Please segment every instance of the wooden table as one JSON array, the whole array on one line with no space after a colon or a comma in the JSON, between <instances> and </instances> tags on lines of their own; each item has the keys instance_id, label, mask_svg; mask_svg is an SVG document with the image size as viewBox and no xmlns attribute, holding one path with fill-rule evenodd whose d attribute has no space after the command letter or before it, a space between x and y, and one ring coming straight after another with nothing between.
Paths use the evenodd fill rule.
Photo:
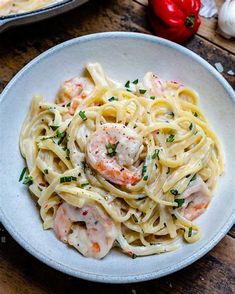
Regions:
<instances>
[{"instance_id":1,"label":"wooden table","mask_svg":"<svg viewBox=\"0 0 235 294\"><path fill-rule=\"evenodd\" d=\"M0 294L31 293L106 293L159 293L235 293L235 228L233 228L213 250L192 265L178 272L156 280L137 284L121 285L109 285L93 283L73 278L52 269L35 259L17 244L2 226L0 226ZM146 0L112 0L108 1L102 0L94 0L73 11L58 17L36 24L11 30L0 35L0 91L4 88L11 78L25 65L36 56L55 45L72 38L87 34L105 31L130 31L151 34L151 30L146 19ZM216 19L204 19L197 35L183 45L197 53L213 65L219 61L224 67L223 75L235 88L235 78L227 73L230 69L235 71L235 42L225 40L215 33Z\"/></svg>"}]
</instances>

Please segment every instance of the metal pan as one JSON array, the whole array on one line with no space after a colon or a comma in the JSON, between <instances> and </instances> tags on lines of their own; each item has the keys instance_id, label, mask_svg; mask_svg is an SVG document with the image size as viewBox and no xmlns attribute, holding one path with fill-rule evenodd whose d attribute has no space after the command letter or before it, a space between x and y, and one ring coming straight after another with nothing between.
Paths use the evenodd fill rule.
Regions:
<instances>
[{"instance_id":1,"label":"metal pan","mask_svg":"<svg viewBox=\"0 0 235 294\"><path fill-rule=\"evenodd\" d=\"M0 17L0 33L5 30L9 28L17 26L31 23L46 19L57 15L70 10L87 2L89 0L64 0L50 6L41 9L28 12L24 13L16 14L5 16Z\"/></svg>"}]
</instances>

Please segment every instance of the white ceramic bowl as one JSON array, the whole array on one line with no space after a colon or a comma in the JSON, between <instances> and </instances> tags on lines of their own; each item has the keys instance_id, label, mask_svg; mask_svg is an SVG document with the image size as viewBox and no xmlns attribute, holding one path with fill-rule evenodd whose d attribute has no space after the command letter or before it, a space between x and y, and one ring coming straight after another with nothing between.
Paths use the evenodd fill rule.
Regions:
<instances>
[{"instance_id":1,"label":"white ceramic bowl","mask_svg":"<svg viewBox=\"0 0 235 294\"><path fill-rule=\"evenodd\" d=\"M0 214L3 224L13 237L28 251L40 260L53 267L68 274L81 278L95 281L113 283L122 283L148 280L163 276L183 268L198 259L211 249L226 233L234 222L235 200L235 190L234 183L235 167L234 136L235 114L234 93L232 89L217 71L200 57L188 50L171 42L158 38L146 35L133 33L101 33L71 40L55 47L37 57L20 71L7 86L1 95L0 110L1 123L0 138L0 174ZM25 163L20 154L18 144L20 129L29 107L33 94L40 94L52 102L62 81L73 76L82 74L85 65L88 61L101 63L110 77L123 81L141 78L148 70L155 71L161 78L180 81L196 90L200 96L200 105L221 140L225 158L225 172L220 180L213 200L205 214L196 221L203 227L204 235L201 240L193 244L183 244L180 250L174 252L158 255L132 259L118 251L114 250L102 260L96 260L84 257L56 239L52 230L43 231L38 209L24 186L18 182L19 175Z\"/></svg>"}]
</instances>

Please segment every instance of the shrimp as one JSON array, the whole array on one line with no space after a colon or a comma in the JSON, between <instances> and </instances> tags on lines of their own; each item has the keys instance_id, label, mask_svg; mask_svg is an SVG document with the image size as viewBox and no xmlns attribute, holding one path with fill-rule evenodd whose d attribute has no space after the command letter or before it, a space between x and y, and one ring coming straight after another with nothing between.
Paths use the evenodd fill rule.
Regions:
<instances>
[{"instance_id":1,"label":"shrimp","mask_svg":"<svg viewBox=\"0 0 235 294\"><path fill-rule=\"evenodd\" d=\"M117 236L117 232L116 227L114 223L102 209L98 205L94 204L85 204L82 208L76 207L64 202L59 207L55 215L53 226L54 231L58 239L70 245L75 247L79 252L85 256L100 259L102 258L110 251Z\"/></svg>"},{"instance_id":2,"label":"shrimp","mask_svg":"<svg viewBox=\"0 0 235 294\"><path fill-rule=\"evenodd\" d=\"M180 199L185 199L183 207L180 209L183 211L184 217L191 221L203 214L210 202L212 197L210 192L207 186L201 178L200 176L197 176L197 179L191 182L188 187L181 196Z\"/></svg>"},{"instance_id":3,"label":"shrimp","mask_svg":"<svg viewBox=\"0 0 235 294\"><path fill-rule=\"evenodd\" d=\"M90 96L94 89L94 85L90 79L88 78L79 77L75 77L65 81L61 86L61 87L57 96L56 103L59 104L65 104L71 102L70 109L70 114L74 114L77 108L81 103L84 99Z\"/></svg>"},{"instance_id":4,"label":"shrimp","mask_svg":"<svg viewBox=\"0 0 235 294\"><path fill-rule=\"evenodd\" d=\"M102 175L106 179L116 184L123 185L127 185L134 184L139 181L141 177L133 165L134 162L136 162L143 147L141 140L136 132L121 124L112 123L108 123L101 126L88 140L86 153L87 155L87 160L91 167Z\"/></svg>"},{"instance_id":5,"label":"shrimp","mask_svg":"<svg viewBox=\"0 0 235 294\"><path fill-rule=\"evenodd\" d=\"M163 96L164 87L163 83L156 75L151 72L147 72L143 79L143 84L146 90L145 96L147 97L156 96L156 97Z\"/></svg>"}]
</instances>

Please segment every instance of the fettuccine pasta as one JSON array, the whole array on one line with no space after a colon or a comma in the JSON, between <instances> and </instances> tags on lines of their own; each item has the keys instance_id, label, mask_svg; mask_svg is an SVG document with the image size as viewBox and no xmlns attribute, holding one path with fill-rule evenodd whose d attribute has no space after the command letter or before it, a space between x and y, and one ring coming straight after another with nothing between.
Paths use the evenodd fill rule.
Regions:
<instances>
[{"instance_id":1,"label":"fettuccine pasta","mask_svg":"<svg viewBox=\"0 0 235 294\"><path fill-rule=\"evenodd\" d=\"M47 6L55 3L61 1L59 0L39 0L41 1L35 0L0 0L0 16L4 16L14 14L24 13L27 12L40 9Z\"/></svg>"},{"instance_id":2,"label":"fettuccine pasta","mask_svg":"<svg viewBox=\"0 0 235 294\"><path fill-rule=\"evenodd\" d=\"M37 96L33 98L31 108L25 121L20 136L20 148L23 156L26 160L27 166L22 172L20 180L27 184L31 193L37 198L44 229L53 229L58 239L74 247L85 256L101 259L114 247L118 247L125 253L133 257L161 253L177 249L182 238L189 243L197 241L202 235L201 228L193 221L206 210L210 202L218 180L224 169L219 140L211 129L198 105L198 98L194 91L176 82L161 80L149 71L142 80L127 81L124 86L108 78L98 63L88 63L87 68L90 77L76 77L64 82L59 91L55 103L50 103Z\"/></svg>"}]
</instances>

